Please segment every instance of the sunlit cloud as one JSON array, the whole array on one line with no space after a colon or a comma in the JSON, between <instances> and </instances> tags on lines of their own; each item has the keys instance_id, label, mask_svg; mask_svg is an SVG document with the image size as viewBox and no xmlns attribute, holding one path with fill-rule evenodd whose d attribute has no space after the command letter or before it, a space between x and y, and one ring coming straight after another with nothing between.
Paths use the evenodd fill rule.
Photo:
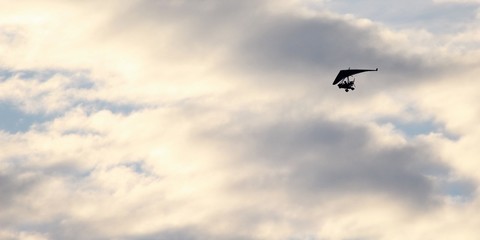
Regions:
<instances>
[{"instance_id":1,"label":"sunlit cloud","mask_svg":"<svg viewBox=\"0 0 480 240\"><path fill-rule=\"evenodd\" d=\"M374 0L361 4L344 1L287 0L283 1L149 1L23 1L5 2L0 12L0 115L0 143L3 147L0 158L0 238L11 239L386 239L477 239L480 220L474 213L479 210L477 148L480 139L477 85L479 51L475 23L477 8L474 2L420 1L389 3ZM357 90L346 93L331 84L339 70L349 67L379 68L378 72L356 75Z\"/></svg>"}]
</instances>

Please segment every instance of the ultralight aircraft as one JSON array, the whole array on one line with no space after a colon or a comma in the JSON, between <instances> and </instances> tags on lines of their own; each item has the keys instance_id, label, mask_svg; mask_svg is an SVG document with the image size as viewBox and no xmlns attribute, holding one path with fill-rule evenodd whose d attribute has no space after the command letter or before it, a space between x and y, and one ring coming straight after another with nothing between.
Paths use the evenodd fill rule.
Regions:
<instances>
[{"instance_id":1,"label":"ultralight aircraft","mask_svg":"<svg viewBox=\"0 0 480 240\"><path fill-rule=\"evenodd\" d=\"M335 79L333 83L333 85L337 85L340 89L344 88L347 93L350 90L354 90L355 88L355 79L354 77L352 81L349 76L352 76L356 74L368 71L378 71L378 68L374 69L352 69L348 69L340 70Z\"/></svg>"}]
</instances>

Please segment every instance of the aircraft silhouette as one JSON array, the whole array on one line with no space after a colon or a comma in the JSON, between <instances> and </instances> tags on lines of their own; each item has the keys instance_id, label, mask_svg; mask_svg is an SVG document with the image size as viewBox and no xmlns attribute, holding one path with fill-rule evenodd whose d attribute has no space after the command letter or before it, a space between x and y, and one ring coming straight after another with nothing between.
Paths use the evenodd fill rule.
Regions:
<instances>
[{"instance_id":1,"label":"aircraft silhouette","mask_svg":"<svg viewBox=\"0 0 480 240\"><path fill-rule=\"evenodd\" d=\"M350 80L350 76L360 73L368 71L378 71L378 68L374 69L352 69L348 69L340 70L335 79L333 83L333 85L337 85L340 89L345 89L346 93L350 90L354 90L355 88L355 78L352 79L354 80Z\"/></svg>"}]
</instances>

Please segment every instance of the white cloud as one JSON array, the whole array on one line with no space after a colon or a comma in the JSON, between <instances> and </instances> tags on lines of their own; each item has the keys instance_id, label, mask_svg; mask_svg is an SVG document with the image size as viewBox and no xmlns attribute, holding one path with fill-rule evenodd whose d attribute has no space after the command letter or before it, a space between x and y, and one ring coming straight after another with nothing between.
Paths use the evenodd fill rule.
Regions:
<instances>
[{"instance_id":1,"label":"white cloud","mask_svg":"<svg viewBox=\"0 0 480 240\"><path fill-rule=\"evenodd\" d=\"M479 219L473 213L478 210L476 148L480 133L475 127L479 116L475 107L477 85L473 80L477 47L468 44L477 39L473 31L443 34L413 26L397 30L389 23L353 12L347 15L329 7L334 1L146 1L52 1L5 2L0 19L0 47L5 53L1 59L0 99L13 105L25 114L48 116L33 123L26 132L0 132L0 142L6 149L0 153L0 238L29 239L222 239L448 239L462 233L462 239L476 239ZM330 84L338 69L346 67L379 67L379 72L357 75L357 89L348 95ZM424 120L437 124L439 131L408 135L399 123L418 123Z\"/></svg>"}]
</instances>

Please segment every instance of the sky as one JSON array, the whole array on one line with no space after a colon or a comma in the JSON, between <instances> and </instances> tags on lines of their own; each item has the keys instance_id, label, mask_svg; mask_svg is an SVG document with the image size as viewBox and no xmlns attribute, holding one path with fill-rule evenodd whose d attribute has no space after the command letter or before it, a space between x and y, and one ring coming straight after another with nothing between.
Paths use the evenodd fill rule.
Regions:
<instances>
[{"instance_id":1,"label":"sky","mask_svg":"<svg viewBox=\"0 0 480 240\"><path fill-rule=\"evenodd\" d=\"M480 234L479 158L480 128L479 82L480 68L480 2L475 0L412 0L394 1L372 0L108 0L101 1L44 0L0 1L0 239L43 240L92 240L215 239L238 240L276 239L295 240L364 240L477 239ZM356 76L356 89L347 93L331 85L338 71L348 68L379 68L379 72L366 72Z\"/></svg>"}]
</instances>

